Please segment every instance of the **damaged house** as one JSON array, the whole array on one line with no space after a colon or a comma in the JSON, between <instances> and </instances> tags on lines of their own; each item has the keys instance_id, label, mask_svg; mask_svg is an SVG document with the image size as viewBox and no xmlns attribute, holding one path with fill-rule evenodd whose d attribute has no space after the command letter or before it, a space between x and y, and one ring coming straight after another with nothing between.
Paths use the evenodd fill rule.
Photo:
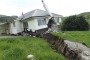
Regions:
<instances>
[{"instance_id":1,"label":"damaged house","mask_svg":"<svg viewBox=\"0 0 90 60\"><path fill-rule=\"evenodd\" d=\"M36 10L33 10L24 14L22 12L22 16L18 17L17 19L10 23L10 34L16 34L23 31L26 27L28 31L32 30L33 32L40 29L47 28L47 26L50 16L47 12L39 9L34 9ZM53 16L57 25L59 25L61 21L61 15L56 14L52 13Z\"/></svg>"},{"instance_id":2,"label":"damaged house","mask_svg":"<svg viewBox=\"0 0 90 60\"><path fill-rule=\"evenodd\" d=\"M47 25L50 18L50 15L45 11L38 9L34 9L36 10L33 10L24 14L22 12L22 15L15 20L13 21L8 23L8 26L7 23L4 23L0 24L0 35L3 34L16 34L23 31L26 27L28 31L32 30L34 33L35 30L44 29L42 28L47 28ZM57 25L60 25L61 19L61 15L56 14L52 13L53 16Z\"/></svg>"},{"instance_id":3,"label":"damaged house","mask_svg":"<svg viewBox=\"0 0 90 60\"><path fill-rule=\"evenodd\" d=\"M28 31L32 30L34 32L37 30L43 29L48 27L48 21L49 23L51 18L51 22L52 21L55 20L54 21L55 24L51 25L51 26L55 27L50 29L53 31L55 31L53 30L58 31L58 28L55 28L59 26L57 25L60 25L61 19L61 15L60 15L53 13L50 12L47 6L44 2L43 0L42 0L43 6L45 10L45 11L38 9L33 10L24 14L22 12L22 15L15 20L11 22L8 23L8 24L6 27L5 24L6 26L7 23L3 24L0 25L1 30L0 31L1 31L3 32L0 32L0 34L4 33L9 34L17 34L22 32L26 30L25 29ZM54 19L52 20L51 17L52 19L54 16ZM2 27L4 26L5 26L5 27ZM3 30L1 29L3 28Z\"/></svg>"}]
</instances>

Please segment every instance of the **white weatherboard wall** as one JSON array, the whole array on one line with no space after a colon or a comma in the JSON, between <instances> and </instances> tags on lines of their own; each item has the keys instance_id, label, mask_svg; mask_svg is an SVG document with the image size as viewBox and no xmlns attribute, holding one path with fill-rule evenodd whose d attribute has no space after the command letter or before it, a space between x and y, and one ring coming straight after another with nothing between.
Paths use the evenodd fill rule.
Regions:
<instances>
[{"instance_id":1,"label":"white weatherboard wall","mask_svg":"<svg viewBox=\"0 0 90 60\"><path fill-rule=\"evenodd\" d=\"M37 19L30 19L32 20L28 20L28 30L30 30L30 28L33 32L38 29L37 26Z\"/></svg>"},{"instance_id":2,"label":"white weatherboard wall","mask_svg":"<svg viewBox=\"0 0 90 60\"><path fill-rule=\"evenodd\" d=\"M17 32L15 27L14 27L13 23L10 23L10 34L16 34Z\"/></svg>"},{"instance_id":3,"label":"white weatherboard wall","mask_svg":"<svg viewBox=\"0 0 90 60\"><path fill-rule=\"evenodd\" d=\"M38 26L38 21L35 17L34 19L28 20L28 30L30 30L30 29L34 32L36 31L34 30L43 29L41 28L46 28L47 26L48 25L44 25Z\"/></svg>"},{"instance_id":4,"label":"white weatherboard wall","mask_svg":"<svg viewBox=\"0 0 90 60\"><path fill-rule=\"evenodd\" d=\"M15 24L15 25L17 32L18 33L23 31L23 22L22 22L18 20L17 20Z\"/></svg>"},{"instance_id":5,"label":"white weatherboard wall","mask_svg":"<svg viewBox=\"0 0 90 60\"><path fill-rule=\"evenodd\" d=\"M23 23L17 20L17 21L12 22L10 25L10 34L16 34L23 31Z\"/></svg>"}]
</instances>

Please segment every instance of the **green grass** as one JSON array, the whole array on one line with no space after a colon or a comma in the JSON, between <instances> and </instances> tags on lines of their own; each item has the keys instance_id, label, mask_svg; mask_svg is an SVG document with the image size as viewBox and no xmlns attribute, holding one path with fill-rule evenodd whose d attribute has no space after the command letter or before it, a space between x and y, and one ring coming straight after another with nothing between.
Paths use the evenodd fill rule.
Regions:
<instances>
[{"instance_id":1,"label":"green grass","mask_svg":"<svg viewBox=\"0 0 90 60\"><path fill-rule=\"evenodd\" d=\"M28 60L27 57L27 55L32 54L35 56L35 60L65 60L65 58L61 55L60 54L55 52L49 45L46 40L44 40L40 38L26 37L22 37L24 38L1 38L0 41L0 60Z\"/></svg>"},{"instance_id":2,"label":"green grass","mask_svg":"<svg viewBox=\"0 0 90 60\"><path fill-rule=\"evenodd\" d=\"M90 47L90 31L64 31L66 32L62 34L60 33L51 33L62 38L73 41L82 43L83 41L88 45L86 46Z\"/></svg>"}]
</instances>

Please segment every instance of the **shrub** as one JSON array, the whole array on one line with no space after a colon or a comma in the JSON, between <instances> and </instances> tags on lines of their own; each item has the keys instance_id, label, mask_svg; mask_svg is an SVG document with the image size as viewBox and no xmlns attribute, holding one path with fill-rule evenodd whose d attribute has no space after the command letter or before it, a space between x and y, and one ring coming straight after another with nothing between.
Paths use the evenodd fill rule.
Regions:
<instances>
[{"instance_id":1,"label":"shrub","mask_svg":"<svg viewBox=\"0 0 90 60\"><path fill-rule=\"evenodd\" d=\"M65 19L62 24L62 30L69 31L84 31L89 30L89 24L88 23L83 16L79 16L73 15L75 16L70 16Z\"/></svg>"}]
</instances>

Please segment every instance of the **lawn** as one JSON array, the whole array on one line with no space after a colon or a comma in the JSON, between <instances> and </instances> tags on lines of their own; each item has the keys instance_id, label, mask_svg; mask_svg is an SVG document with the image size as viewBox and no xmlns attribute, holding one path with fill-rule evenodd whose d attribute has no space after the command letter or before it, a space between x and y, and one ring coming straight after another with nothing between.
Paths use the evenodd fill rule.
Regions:
<instances>
[{"instance_id":1,"label":"lawn","mask_svg":"<svg viewBox=\"0 0 90 60\"><path fill-rule=\"evenodd\" d=\"M62 38L64 38L64 39L73 41L83 43L81 42L85 42L89 48L90 46L90 31L66 31L63 33L51 33Z\"/></svg>"},{"instance_id":2,"label":"lawn","mask_svg":"<svg viewBox=\"0 0 90 60\"><path fill-rule=\"evenodd\" d=\"M0 60L28 60L27 57L27 55L32 54L35 56L35 60L65 60L65 58L61 55L60 54L55 52L49 45L46 40L44 40L40 38L37 38L33 37L35 38L31 37L24 37L20 38L0 38Z\"/></svg>"}]
</instances>

